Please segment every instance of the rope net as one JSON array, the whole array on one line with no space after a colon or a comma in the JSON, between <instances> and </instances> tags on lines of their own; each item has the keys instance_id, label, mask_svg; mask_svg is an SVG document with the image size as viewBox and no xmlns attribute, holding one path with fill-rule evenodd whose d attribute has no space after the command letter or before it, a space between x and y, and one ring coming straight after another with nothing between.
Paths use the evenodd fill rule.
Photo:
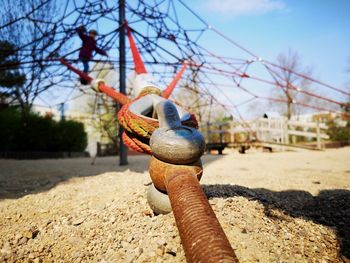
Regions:
<instances>
[{"instance_id":1,"label":"rope net","mask_svg":"<svg viewBox=\"0 0 350 263\"><path fill-rule=\"evenodd\" d=\"M135 44L145 65L134 65L134 53L127 47L127 72L148 73L153 76L158 87L167 88L162 95L182 104L184 108L196 113L199 122L203 121L205 114L207 122L214 118L213 107L232 117L235 122L249 129L246 119L252 118L252 108L268 103L272 105L285 105L289 103L305 112L323 111L337 114L343 107L349 107L346 101L350 95L348 91L332 86L301 72L296 72L291 68L263 59L248 48L240 44L209 24L182 0L141 0L137 1L126 1L126 17L128 21L127 36L133 35ZM119 64L118 52L120 31L118 17L118 5L116 1L104 0L84 1L72 0L36 0L36 5L28 11L4 21L0 24L0 32L5 37L11 38L10 30L16 25L26 23L39 30L45 23L47 30L36 34L34 38L19 41L16 48L21 52L19 67L28 76L28 81L35 81L40 84L35 92L38 100L51 107L77 99L74 90L79 89L82 94L94 94L88 87L80 86L70 64L77 68L82 68L77 59L80 42L76 34L76 28L83 24L87 29L96 29L99 33L97 40L98 45L109 54L108 62L115 66ZM119 113L119 121L127 129L123 137L126 142L132 141L135 150L144 147L145 153L150 151L142 145L146 143L150 133L156 126L140 121L135 128L135 116L126 113L122 108ZM38 19L36 14L50 2L59 4L55 14L49 19ZM178 71L183 73L176 90L171 95L176 85L169 85ZM30 79L32 69L44 69L40 79ZM112 98L116 99L115 87L101 86ZM297 80L292 83L286 82L285 74L288 74ZM59 92L61 101L53 103L51 97L56 97ZM34 45L36 53L43 54L39 58L32 55ZM185 92L193 94L184 99L180 96ZM41 45L43 39L50 39L50 44ZM209 42L216 42L221 44L216 46L208 45ZM106 61L95 55L95 61ZM67 66L62 68L61 61ZM128 94L132 93L129 86ZM191 17L190 21L184 17ZM197 123L194 119L192 124Z\"/></svg>"}]
</instances>

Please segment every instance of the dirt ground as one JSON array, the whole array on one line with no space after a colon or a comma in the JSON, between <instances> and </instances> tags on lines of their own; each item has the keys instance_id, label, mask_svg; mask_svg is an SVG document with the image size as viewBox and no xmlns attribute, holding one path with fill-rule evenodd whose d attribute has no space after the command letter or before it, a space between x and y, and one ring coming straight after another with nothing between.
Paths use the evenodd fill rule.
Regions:
<instances>
[{"instance_id":1,"label":"dirt ground","mask_svg":"<svg viewBox=\"0 0 350 263\"><path fill-rule=\"evenodd\" d=\"M0 160L0 262L186 262L172 214L154 216L147 203L146 196L150 181L148 171L149 156L129 156L129 166L118 166L118 159L114 157L98 158L93 166L88 158L26 161ZM203 155L204 173L201 183L221 224L241 262L350 262L350 147L319 152L290 152L268 153L249 151L245 154L228 151L223 155Z\"/></svg>"}]
</instances>

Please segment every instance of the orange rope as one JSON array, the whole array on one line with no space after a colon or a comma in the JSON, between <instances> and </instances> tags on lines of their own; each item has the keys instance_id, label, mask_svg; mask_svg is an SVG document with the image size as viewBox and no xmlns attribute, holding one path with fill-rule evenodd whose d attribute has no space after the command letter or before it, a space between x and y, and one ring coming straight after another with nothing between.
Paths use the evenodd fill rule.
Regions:
<instances>
[{"instance_id":1,"label":"orange rope","mask_svg":"<svg viewBox=\"0 0 350 263\"><path fill-rule=\"evenodd\" d=\"M86 80L89 84L94 79L92 78L87 74L77 69L71 65L65 60L63 58L59 58L60 62L72 71L77 74L82 78Z\"/></svg>"},{"instance_id":2,"label":"orange rope","mask_svg":"<svg viewBox=\"0 0 350 263\"><path fill-rule=\"evenodd\" d=\"M124 105L130 102L131 101L128 97L121 93L116 91L116 90L108 86L103 82L100 82L98 87L99 91L100 91L104 93L115 100L119 103L123 105Z\"/></svg>"},{"instance_id":3,"label":"orange rope","mask_svg":"<svg viewBox=\"0 0 350 263\"><path fill-rule=\"evenodd\" d=\"M145 67L140 54L134 40L132 36L131 31L129 27L127 22L125 22L125 24L127 32L127 36L129 41L132 54L134 63L135 65L135 70L137 74L147 73L147 71Z\"/></svg>"},{"instance_id":4,"label":"orange rope","mask_svg":"<svg viewBox=\"0 0 350 263\"><path fill-rule=\"evenodd\" d=\"M168 86L162 93L162 97L166 98L167 99L169 98L175 88L177 83L180 79L187 66L187 63L185 62L182 67L181 70L177 73L172 81Z\"/></svg>"}]
</instances>

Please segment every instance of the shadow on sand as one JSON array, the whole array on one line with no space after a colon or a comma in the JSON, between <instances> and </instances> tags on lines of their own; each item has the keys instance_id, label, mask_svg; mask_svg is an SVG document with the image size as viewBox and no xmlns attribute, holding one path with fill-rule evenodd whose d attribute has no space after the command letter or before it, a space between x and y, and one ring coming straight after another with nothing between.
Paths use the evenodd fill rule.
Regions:
<instances>
[{"instance_id":1,"label":"shadow on sand","mask_svg":"<svg viewBox=\"0 0 350 263\"><path fill-rule=\"evenodd\" d=\"M120 172L129 171L137 173L145 173L148 169L150 156L146 155L137 155L128 157L128 165L119 166L119 157L101 157L96 159L94 165L91 165L92 158L49 159L29 160L19 160L0 159L0 199L14 199L22 197L26 195L38 193L49 190L57 185L73 178L95 176L109 172ZM202 158L203 163L207 164L223 157L223 155L204 155Z\"/></svg>"},{"instance_id":2,"label":"shadow on sand","mask_svg":"<svg viewBox=\"0 0 350 263\"><path fill-rule=\"evenodd\" d=\"M350 258L350 191L341 189L323 190L317 196L313 196L309 193L305 191L291 190L277 192L262 188L258 188L252 189L241 186L228 184L222 185L203 185L203 189L209 198L219 197L224 198L239 196L258 201L264 205L266 215L272 217L271 208L279 208L294 217L304 218L320 224L334 228L341 243L341 252L343 256ZM29 160L22 161L8 160L0 160L0 200L6 198L13 199L22 197L28 194L34 194L46 191L72 178L95 176L108 172L123 172L129 170L136 173L143 173L148 170L149 160L150 157L146 155L129 156L129 164L125 166L119 166L119 158L113 157L97 158L95 165L91 165L91 158L63 159ZM224 155L204 155L202 159L204 165L220 159Z\"/></svg>"},{"instance_id":3,"label":"shadow on sand","mask_svg":"<svg viewBox=\"0 0 350 263\"><path fill-rule=\"evenodd\" d=\"M256 200L263 204L266 216L272 217L271 208L277 208L284 211L293 217L305 218L314 222L320 224L334 228L341 245L341 249L340 253L345 257L350 258L350 191L342 189L322 190L316 197L305 191L291 190L277 192L262 188L251 189L236 185L204 185L202 186L208 198L221 197L223 198L228 197L242 196L252 200Z\"/></svg>"}]
</instances>

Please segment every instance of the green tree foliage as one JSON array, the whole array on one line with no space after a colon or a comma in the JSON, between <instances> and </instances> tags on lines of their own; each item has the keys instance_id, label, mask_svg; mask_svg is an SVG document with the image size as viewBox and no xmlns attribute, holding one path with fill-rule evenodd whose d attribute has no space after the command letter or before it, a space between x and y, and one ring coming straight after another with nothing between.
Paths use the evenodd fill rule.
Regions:
<instances>
[{"instance_id":1,"label":"green tree foliage","mask_svg":"<svg viewBox=\"0 0 350 263\"><path fill-rule=\"evenodd\" d=\"M350 139L350 121L348 121L346 126L344 127L340 127L333 121L328 123L329 128L327 133L330 137L330 140L335 141L349 141Z\"/></svg>"},{"instance_id":2,"label":"green tree foliage","mask_svg":"<svg viewBox=\"0 0 350 263\"><path fill-rule=\"evenodd\" d=\"M340 142L350 141L350 120L348 119L345 127L342 127L340 126L333 120L327 123L328 127L329 127L328 132L327 132L330 137L330 140L335 141L342 141ZM350 100L347 106L343 106L343 112L347 114L350 114L350 108L348 105L350 105Z\"/></svg>"},{"instance_id":3,"label":"green tree foliage","mask_svg":"<svg viewBox=\"0 0 350 263\"><path fill-rule=\"evenodd\" d=\"M58 122L49 117L42 117L33 113L29 113L27 117L26 125L23 126L21 113L18 108L10 107L0 112L0 151L68 151L73 152L84 151L87 145L87 134L85 133L83 124L75 121L60 121Z\"/></svg>"},{"instance_id":4,"label":"green tree foliage","mask_svg":"<svg viewBox=\"0 0 350 263\"><path fill-rule=\"evenodd\" d=\"M84 125L81 123L75 121L69 120L63 121L65 120L58 122L57 129L57 137L59 140L57 145L59 150L64 150L68 149L70 151L82 151L86 148L87 144L87 135L84 130Z\"/></svg>"},{"instance_id":5,"label":"green tree foliage","mask_svg":"<svg viewBox=\"0 0 350 263\"><path fill-rule=\"evenodd\" d=\"M7 109L0 111L0 150L11 150L16 148L16 133L20 130L21 124L21 117L18 111L14 108L7 108Z\"/></svg>"},{"instance_id":6,"label":"green tree foliage","mask_svg":"<svg viewBox=\"0 0 350 263\"><path fill-rule=\"evenodd\" d=\"M15 45L7 41L0 41L0 87L7 88L14 88L22 86L26 80L25 76L19 72L19 62L17 58L17 53ZM7 93L4 89L2 93L6 94Z\"/></svg>"}]
</instances>

